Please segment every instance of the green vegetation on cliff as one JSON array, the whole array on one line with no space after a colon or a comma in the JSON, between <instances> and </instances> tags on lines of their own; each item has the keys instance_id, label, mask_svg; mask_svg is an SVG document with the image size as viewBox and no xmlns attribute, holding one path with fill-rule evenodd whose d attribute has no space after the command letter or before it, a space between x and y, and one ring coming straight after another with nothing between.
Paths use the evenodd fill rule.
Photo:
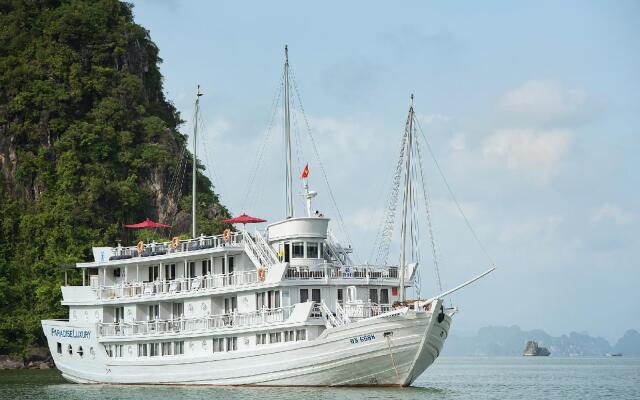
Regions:
<instances>
[{"instance_id":1,"label":"green vegetation on cliff","mask_svg":"<svg viewBox=\"0 0 640 400\"><path fill-rule=\"evenodd\" d=\"M60 305L63 276L59 266L91 259L91 246L110 245L123 236L122 225L149 217L175 224L171 234L188 233L190 217L190 160L185 137L176 130L182 121L174 106L164 97L157 48L144 28L134 23L130 5L114 0L90 1L86 0L54 1L0 0L0 354L23 353L31 347L45 344L39 319L66 317L66 310ZM209 180L201 172L198 176L199 231L210 234L222 231L221 219L228 217L228 211L220 204ZM175 170L187 172L183 179L173 180ZM178 169L182 155L186 159Z\"/></svg>"}]
</instances>

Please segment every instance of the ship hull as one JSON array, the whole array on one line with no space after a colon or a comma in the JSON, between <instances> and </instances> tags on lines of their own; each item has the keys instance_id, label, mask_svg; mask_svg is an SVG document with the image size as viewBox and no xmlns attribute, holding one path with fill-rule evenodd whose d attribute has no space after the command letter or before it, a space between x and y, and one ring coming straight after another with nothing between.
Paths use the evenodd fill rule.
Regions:
<instances>
[{"instance_id":1,"label":"ship hull","mask_svg":"<svg viewBox=\"0 0 640 400\"><path fill-rule=\"evenodd\" d=\"M60 321L42 321L56 365L65 379L76 383L125 384L192 385L304 386L408 386L433 363L440 353L448 334L451 322L449 314L438 317L438 313L431 313L409 311L405 314L364 320L328 329L315 340L274 345L266 345L256 350L218 353L194 357L108 358L96 336L92 326L73 325ZM70 339L82 344L86 352L81 358L77 354L69 355L63 350L62 354L57 353L57 344L61 339L52 333L56 331L89 332L82 337ZM90 348L95 348L91 355L86 351Z\"/></svg>"}]
</instances>

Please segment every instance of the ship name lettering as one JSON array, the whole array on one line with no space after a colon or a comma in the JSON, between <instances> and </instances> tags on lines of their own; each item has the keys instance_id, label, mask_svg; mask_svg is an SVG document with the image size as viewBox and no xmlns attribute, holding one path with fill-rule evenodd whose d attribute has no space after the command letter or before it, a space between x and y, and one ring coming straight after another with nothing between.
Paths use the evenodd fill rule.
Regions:
<instances>
[{"instance_id":1,"label":"ship name lettering","mask_svg":"<svg viewBox=\"0 0 640 400\"><path fill-rule=\"evenodd\" d=\"M51 328L51 336L70 338L90 339L91 335L91 331L87 330L65 329L61 329Z\"/></svg>"}]
</instances>

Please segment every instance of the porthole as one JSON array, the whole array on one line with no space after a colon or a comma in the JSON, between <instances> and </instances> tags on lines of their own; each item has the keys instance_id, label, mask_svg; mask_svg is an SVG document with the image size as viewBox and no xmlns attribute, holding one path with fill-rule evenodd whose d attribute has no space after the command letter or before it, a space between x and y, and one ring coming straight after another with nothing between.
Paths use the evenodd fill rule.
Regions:
<instances>
[{"instance_id":1,"label":"porthole","mask_svg":"<svg viewBox=\"0 0 640 400\"><path fill-rule=\"evenodd\" d=\"M84 352L82 346L79 346L77 352L77 354L81 357L83 357Z\"/></svg>"},{"instance_id":2,"label":"porthole","mask_svg":"<svg viewBox=\"0 0 640 400\"><path fill-rule=\"evenodd\" d=\"M201 308L204 312L205 311L207 310L207 306L206 303L202 302L201 304Z\"/></svg>"},{"instance_id":3,"label":"porthole","mask_svg":"<svg viewBox=\"0 0 640 400\"><path fill-rule=\"evenodd\" d=\"M68 354L70 355L74 354L73 353L72 345L70 343L68 346Z\"/></svg>"}]
</instances>

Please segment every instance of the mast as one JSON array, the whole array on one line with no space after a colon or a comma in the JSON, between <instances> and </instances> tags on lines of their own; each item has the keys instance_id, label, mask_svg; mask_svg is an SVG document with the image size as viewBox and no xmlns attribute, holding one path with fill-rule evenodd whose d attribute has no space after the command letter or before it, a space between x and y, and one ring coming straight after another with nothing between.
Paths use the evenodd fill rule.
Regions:
<instances>
[{"instance_id":1,"label":"mast","mask_svg":"<svg viewBox=\"0 0 640 400\"><path fill-rule=\"evenodd\" d=\"M290 130L290 116L289 93L289 74L288 51L288 46L285 44L285 56L284 79L284 116L285 138L286 164L286 186L287 196L286 201L287 213L286 218L288 219L293 217L293 204L292 181L292 162Z\"/></svg>"},{"instance_id":2,"label":"mast","mask_svg":"<svg viewBox=\"0 0 640 400\"><path fill-rule=\"evenodd\" d=\"M195 238L196 236L196 204L197 190L196 186L197 164L196 152L197 150L197 134L198 126L199 104L199 97L203 95L200 91L200 84L197 87L197 92L195 104L194 129L193 144L193 155L192 182L192 237Z\"/></svg>"},{"instance_id":3,"label":"mast","mask_svg":"<svg viewBox=\"0 0 640 400\"><path fill-rule=\"evenodd\" d=\"M405 285L406 256L407 221L409 210L411 203L412 184L411 179L411 161L414 111L413 106L413 94L411 94L411 103L407 123L407 134L406 147L404 192L402 216L401 235L400 271L400 301L403 302L406 300Z\"/></svg>"}]
</instances>

